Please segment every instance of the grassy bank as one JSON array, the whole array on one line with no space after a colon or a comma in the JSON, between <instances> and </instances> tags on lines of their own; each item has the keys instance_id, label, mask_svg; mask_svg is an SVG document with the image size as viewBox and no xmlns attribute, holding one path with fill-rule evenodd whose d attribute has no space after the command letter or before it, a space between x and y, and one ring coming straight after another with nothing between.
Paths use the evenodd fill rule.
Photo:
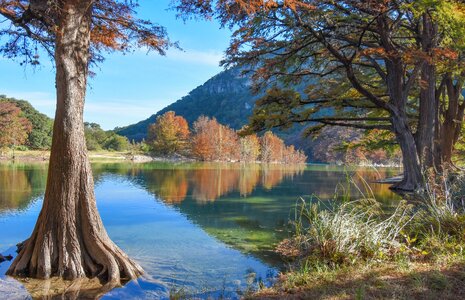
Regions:
<instances>
[{"instance_id":1,"label":"grassy bank","mask_svg":"<svg viewBox=\"0 0 465 300\"><path fill-rule=\"evenodd\" d=\"M280 276L275 285L250 295L252 299L435 299L465 299L465 208L463 188L465 180L456 178L452 181L446 178L430 184L427 192L420 201L412 202L403 201L396 208L383 208L370 196L360 200L354 200L344 196L344 201L331 204L314 199L310 201L302 201L296 211L295 234L277 247L277 251L290 262L288 270Z\"/></svg>"},{"instance_id":2,"label":"grassy bank","mask_svg":"<svg viewBox=\"0 0 465 300\"><path fill-rule=\"evenodd\" d=\"M140 160L146 161L152 159L143 153L133 153L126 151L108 151L102 150L100 151L89 151L89 157L91 161L103 162L108 161L110 162L115 161L133 160L135 156ZM8 150L0 155L0 161L12 161L31 162L35 162L48 161L50 153L50 151L31 150L21 151L16 151Z\"/></svg>"}]
</instances>

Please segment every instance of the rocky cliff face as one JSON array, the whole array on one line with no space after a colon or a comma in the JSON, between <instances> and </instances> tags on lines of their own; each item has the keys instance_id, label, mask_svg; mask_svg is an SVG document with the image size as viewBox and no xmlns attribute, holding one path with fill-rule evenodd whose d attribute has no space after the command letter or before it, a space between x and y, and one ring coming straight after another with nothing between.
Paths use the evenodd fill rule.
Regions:
<instances>
[{"instance_id":1,"label":"rocky cliff face","mask_svg":"<svg viewBox=\"0 0 465 300\"><path fill-rule=\"evenodd\" d=\"M125 136L132 140L140 141L145 138L148 125L154 122L158 116L163 114L168 111L175 111L177 115L183 116L191 125L199 116L203 115L216 118L220 123L228 125L233 128L238 129L247 123L252 111L255 101L260 96L251 94L250 86L251 82L249 76L242 76L240 70L233 68L217 74L202 85L192 90L189 94L158 112L147 119L135 124L122 128L116 129L117 133Z\"/></svg>"}]
</instances>

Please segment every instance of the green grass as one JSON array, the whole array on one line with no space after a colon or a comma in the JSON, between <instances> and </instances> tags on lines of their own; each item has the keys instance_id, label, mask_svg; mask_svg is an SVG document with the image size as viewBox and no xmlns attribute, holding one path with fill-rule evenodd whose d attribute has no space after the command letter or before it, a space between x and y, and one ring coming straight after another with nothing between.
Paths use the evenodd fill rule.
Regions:
<instances>
[{"instance_id":1,"label":"green grass","mask_svg":"<svg viewBox=\"0 0 465 300\"><path fill-rule=\"evenodd\" d=\"M451 180L438 178L434 183L430 183L422 201L414 205L402 201L395 209L383 210L373 198L367 198L355 200L347 196L342 204L329 205L320 201L307 203L303 200L296 212L294 237L283 241L276 250L292 262L288 271L284 273L273 287L254 294L251 298L298 299L326 298L335 299L377 299L381 298L410 299L455 299L465 297L465 206L463 191L463 178Z\"/></svg>"}]
</instances>

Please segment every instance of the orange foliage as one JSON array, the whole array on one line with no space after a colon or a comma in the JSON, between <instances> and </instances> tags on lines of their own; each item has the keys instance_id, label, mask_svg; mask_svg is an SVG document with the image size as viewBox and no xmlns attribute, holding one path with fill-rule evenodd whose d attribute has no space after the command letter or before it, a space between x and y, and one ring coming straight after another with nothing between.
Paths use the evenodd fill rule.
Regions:
<instances>
[{"instance_id":1,"label":"orange foliage","mask_svg":"<svg viewBox=\"0 0 465 300\"><path fill-rule=\"evenodd\" d=\"M253 165L238 168L234 165L224 166L220 168L206 166L201 169L180 169L150 173L149 176L152 176L149 181L156 183L154 186L149 186L148 189L164 202L168 204L176 204L181 202L186 199L188 191L191 191L193 199L200 203L205 203L212 202L221 197L234 192L239 192L241 196L246 196L251 194L257 186L262 186L266 189L270 189L279 184L286 178L290 178L301 173L306 166L300 165L294 165L285 167L281 166L269 166Z\"/></svg>"},{"instance_id":2,"label":"orange foliage","mask_svg":"<svg viewBox=\"0 0 465 300\"><path fill-rule=\"evenodd\" d=\"M282 140L271 132L267 132L263 137L258 138L255 134L239 138L237 132L226 126L219 124L215 118L211 119L202 115L194 124L194 134L192 138L191 145L192 154L198 159L205 161L230 161L253 162L259 159L263 162L268 163L277 163L296 164L305 163L307 158L303 152L295 149L294 146L286 146Z\"/></svg>"},{"instance_id":3,"label":"orange foliage","mask_svg":"<svg viewBox=\"0 0 465 300\"><path fill-rule=\"evenodd\" d=\"M187 148L187 141L190 133L187 121L181 116L176 116L174 111L170 111L158 117L155 123L149 126L148 133L148 141L149 143L155 151L163 154L170 154L182 152Z\"/></svg>"},{"instance_id":4,"label":"orange foliage","mask_svg":"<svg viewBox=\"0 0 465 300\"><path fill-rule=\"evenodd\" d=\"M267 131L261 139L261 161L268 163L274 163L283 161L284 154L285 148L284 142L271 132L271 131Z\"/></svg>"},{"instance_id":5,"label":"orange foliage","mask_svg":"<svg viewBox=\"0 0 465 300\"><path fill-rule=\"evenodd\" d=\"M102 51L129 51L137 47L145 47L149 50L154 50L163 55L170 46L178 45L169 41L165 28L146 20L136 18L137 1L115 0L102 0L96 1L86 0L92 13L91 20L91 32L90 36L91 46L91 61L96 62L103 60ZM10 58L22 56L26 59L22 62L37 64L39 56L37 46L42 46L50 56L53 56L58 29L60 25L59 21L64 7L74 1L16 0L0 0L0 15L10 23L5 28L11 28L0 33L10 38L3 50Z\"/></svg>"},{"instance_id":6,"label":"orange foliage","mask_svg":"<svg viewBox=\"0 0 465 300\"><path fill-rule=\"evenodd\" d=\"M3 100L0 104L0 147L22 145L27 139L29 134L32 130L32 125L30 121L26 118L21 116L22 110L14 104Z\"/></svg>"},{"instance_id":7,"label":"orange foliage","mask_svg":"<svg viewBox=\"0 0 465 300\"><path fill-rule=\"evenodd\" d=\"M215 118L211 119L202 115L194 124L194 135L191 144L191 149L194 156L199 159L205 161L239 161L239 150L240 149L238 136L234 130L226 126L219 124Z\"/></svg>"}]
</instances>

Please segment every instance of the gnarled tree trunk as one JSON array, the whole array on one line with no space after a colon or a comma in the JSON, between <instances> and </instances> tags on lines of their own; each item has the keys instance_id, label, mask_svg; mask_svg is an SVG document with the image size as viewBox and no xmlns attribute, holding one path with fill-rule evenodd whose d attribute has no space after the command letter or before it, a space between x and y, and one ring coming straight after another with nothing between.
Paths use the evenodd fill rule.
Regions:
<instances>
[{"instance_id":1,"label":"gnarled tree trunk","mask_svg":"<svg viewBox=\"0 0 465 300\"><path fill-rule=\"evenodd\" d=\"M421 166L413 133L409 125L409 120L406 112L406 108L408 93L405 88L405 84L403 81L403 73L405 72L401 58L385 59L387 72L387 86L390 99L389 105L392 128L401 149L403 162L403 177L402 181L392 186L391 189L406 191L416 191L420 189L424 186L424 181L421 172Z\"/></svg>"},{"instance_id":2,"label":"gnarled tree trunk","mask_svg":"<svg viewBox=\"0 0 465 300\"><path fill-rule=\"evenodd\" d=\"M395 112L392 116L392 121L394 132L402 153L403 165L403 177L402 181L392 186L392 189L407 191L415 191L423 187L424 180L421 173L420 161L419 161L414 137L409 127L406 114L402 112Z\"/></svg>"},{"instance_id":3,"label":"gnarled tree trunk","mask_svg":"<svg viewBox=\"0 0 465 300\"><path fill-rule=\"evenodd\" d=\"M127 257L110 239L105 230L97 209L91 168L88 159L84 136L83 111L88 70L92 0L83 0L77 1L69 0L63 2L58 19L58 28L55 53L56 73L57 105L48 178L43 206L34 230L8 271L7 275L41 278L49 278L55 276L71 279L97 276L105 281L114 283L134 278L141 274L142 269Z\"/></svg>"}]
</instances>

